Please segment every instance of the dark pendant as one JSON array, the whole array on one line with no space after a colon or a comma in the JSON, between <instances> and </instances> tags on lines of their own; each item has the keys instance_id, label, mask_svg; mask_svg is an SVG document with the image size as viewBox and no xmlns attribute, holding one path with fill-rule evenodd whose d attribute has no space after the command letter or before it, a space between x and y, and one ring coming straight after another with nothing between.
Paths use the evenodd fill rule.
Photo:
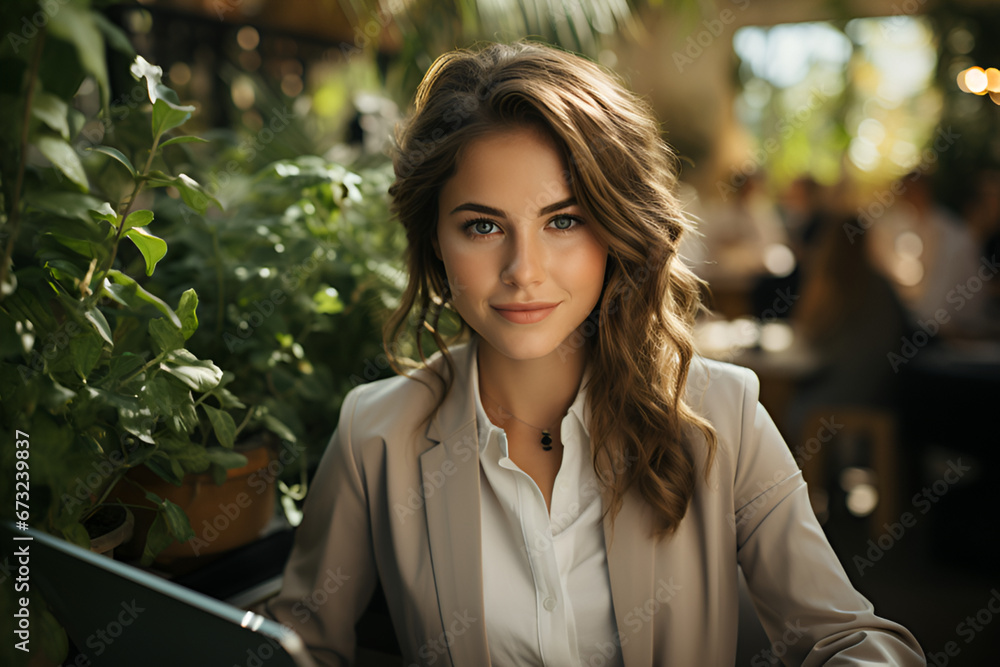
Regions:
<instances>
[{"instance_id":1,"label":"dark pendant","mask_svg":"<svg viewBox=\"0 0 1000 667\"><path fill-rule=\"evenodd\" d=\"M542 430L542 434L541 443L544 451L552 451L552 439L549 430Z\"/></svg>"}]
</instances>

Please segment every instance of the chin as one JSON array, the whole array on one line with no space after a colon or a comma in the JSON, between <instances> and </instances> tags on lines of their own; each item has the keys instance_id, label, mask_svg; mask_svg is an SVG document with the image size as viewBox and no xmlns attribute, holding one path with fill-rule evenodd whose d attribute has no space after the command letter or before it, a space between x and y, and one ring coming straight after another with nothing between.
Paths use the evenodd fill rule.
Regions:
<instances>
[{"instance_id":1,"label":"chin","mask_svg":"<svg viewBox=\"0 0 1000 667\"><path fill-rule=\"evenodd\" d=\"M532 337L520 336L516 339L496 340L489 340L480 336L480 345L487 345L505 357L515 361L530 361L545 358L558 352L564 340L555 340L547 337L543 340L536 339L528 340Z\"/></svg>"}]
</instances>

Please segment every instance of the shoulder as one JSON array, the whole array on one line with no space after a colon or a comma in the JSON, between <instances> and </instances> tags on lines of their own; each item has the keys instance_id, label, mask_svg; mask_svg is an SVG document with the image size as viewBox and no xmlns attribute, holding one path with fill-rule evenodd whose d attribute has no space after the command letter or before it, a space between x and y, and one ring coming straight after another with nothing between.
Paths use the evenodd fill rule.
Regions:
<instances>
[{"instance_id":1,"label":"shoulder","mask_svg":"<svg viewBox=\"0 0 1000 667\"><path fill-rule=\"evenodd\" d=\"M735 417L743 414L746 410L756 408L759 392L759 380L751 370L732 364L709 359L696 355L689 366L685 389L684 399L689 406L714 424L721 420L731 420Z\"/></svg>"},{"instance_id":2,"label":"shoulder","mask_svg":"<svg viewBox=\"0 0 1000 667\"><path fill-rule=\"evenodd\" d=\"M765 446L770 447L776 435L766 428L772 421L759 403L759 380L754 372L746 368L727 363L696 356L690 365L684 396L686 402L691 409L710 422L716 434L718 447L716 460L725 468L729 469L729 475L736 475L740 465L755 457L753 453L762 442L765 429L768 434L763 439ZM782 443L781 450L787 450L779 436L775 442Z\"/></svg>"},{"instance_id":3,"label":"shoulder","mask_svg":"<svg viewBox=\"0 0 1000 667\"><path fill-rule=\"evenodd\" d=\"M452 376L454 371L439 352L429 359L427 366L417 369L405 376L400 375L357 386L348 393L341 408L340 429L345 430L353 436L377 435L385 439L394 434L423 434L427 419L439 402L439 398L444 386L441 379ZM463 369L468 355L468 346L460 345L449 349L454 368ZM461 378L452 378L452 392L461 382Z\"/></svg>"}]
</instances>

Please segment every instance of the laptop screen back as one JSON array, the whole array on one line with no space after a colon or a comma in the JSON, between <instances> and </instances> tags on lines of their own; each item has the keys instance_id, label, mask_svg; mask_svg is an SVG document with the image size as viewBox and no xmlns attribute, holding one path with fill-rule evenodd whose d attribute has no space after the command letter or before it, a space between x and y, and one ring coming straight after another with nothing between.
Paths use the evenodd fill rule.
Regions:
<instances>
[{"instance_id":1,"label":"laptop screen back","mask_svg":"<svg viewBox=\"0 0 1000 667\"><path fill-rule=\"evenodd\" d=\"M79 651L94 666L142 665L146 667L182 667L186 665L210 665L222 667L302 667L312 665L300 638L290 629L264 617L231 606L107 557L101 556L38 531L15 531L9 522L0 522L0 536L5 548L20 549L27 545L30 555L32 588L37 587ZM15 539L30 536L31 540Z\"/></svg>"}]
</instances>

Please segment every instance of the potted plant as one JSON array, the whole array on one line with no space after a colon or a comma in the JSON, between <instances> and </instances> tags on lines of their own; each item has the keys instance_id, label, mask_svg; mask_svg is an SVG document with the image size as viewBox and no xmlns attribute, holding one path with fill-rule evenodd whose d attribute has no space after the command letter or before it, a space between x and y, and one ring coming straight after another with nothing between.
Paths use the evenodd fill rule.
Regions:
<instances>
[{"instance_id":1,"label":"potted plant","mask_svg":"<svg viewBox=\"0 0 1000 667\"><path fill-rule=\"evenodd\" d=\"M0 47L5 74L0 107L0 184L3 196L0 271L0 415L4 436L17 445L0 449L4 473L12 476L0 486L5 514L84 546L92 544L87 525L102 509L118 504L112 491L128 471L141 467L175 484L190 473L207 473L218 482L247 459L232 449L246 408L226 386L232 380L216 364L189 351L187 343L198 328L198 294L189 289L169 303L146 287L167 253L167 243L151 229L158 200L151 191L169 189L192 209L203 213L213 200L186 174L172 174L163 154L197 138L173 135L192 113L160 79L160 70L137 57L130 68L140 87L111 101L105 43L126 52L131 50L122 33L84 3L44 4L20 0L2 5L5 24L20 26ZM185 511L166 498L143 492L157 510L144 541L142 560L147 563L169 543L194 536ZM65 649L65 639L52 635L52 618L33 600L40 636L35 644ZM100 112L90 115L78 110L88 89ZM144 129L132 140L121 139L126 121ZM15 492L14 475L31 491ZM4 587L2 608L8 607L10 587Z\"/></svg>"},{"instance_id":2,"label":"potted plant","mask_svg":"<svg viewBox=\"0 0 1000 667\"><path fill-rule=\"evenodd\" d=\"M310 464L316 463L334 428L342 398L351 387L391 372L379 341L382 322L403 287L402 256L404 241L401 229L389 220L387 192L393 176L387 160L355 171L315 156L276 161L249 175L226 171L219 197L227 201L226 211L199 215L177 206L166 230L183 259L156 273L157 290L174 298L193 285L202 296L199 331L188 341L191 351L234 370L241 397L255 409L247 430L269 431L285 442L272 472L279 480L283 506L292 523L297 523L296 501L303 499ZM219 162L228 163L239 156L227 155Z\"/></svg>"}]
</instances>

